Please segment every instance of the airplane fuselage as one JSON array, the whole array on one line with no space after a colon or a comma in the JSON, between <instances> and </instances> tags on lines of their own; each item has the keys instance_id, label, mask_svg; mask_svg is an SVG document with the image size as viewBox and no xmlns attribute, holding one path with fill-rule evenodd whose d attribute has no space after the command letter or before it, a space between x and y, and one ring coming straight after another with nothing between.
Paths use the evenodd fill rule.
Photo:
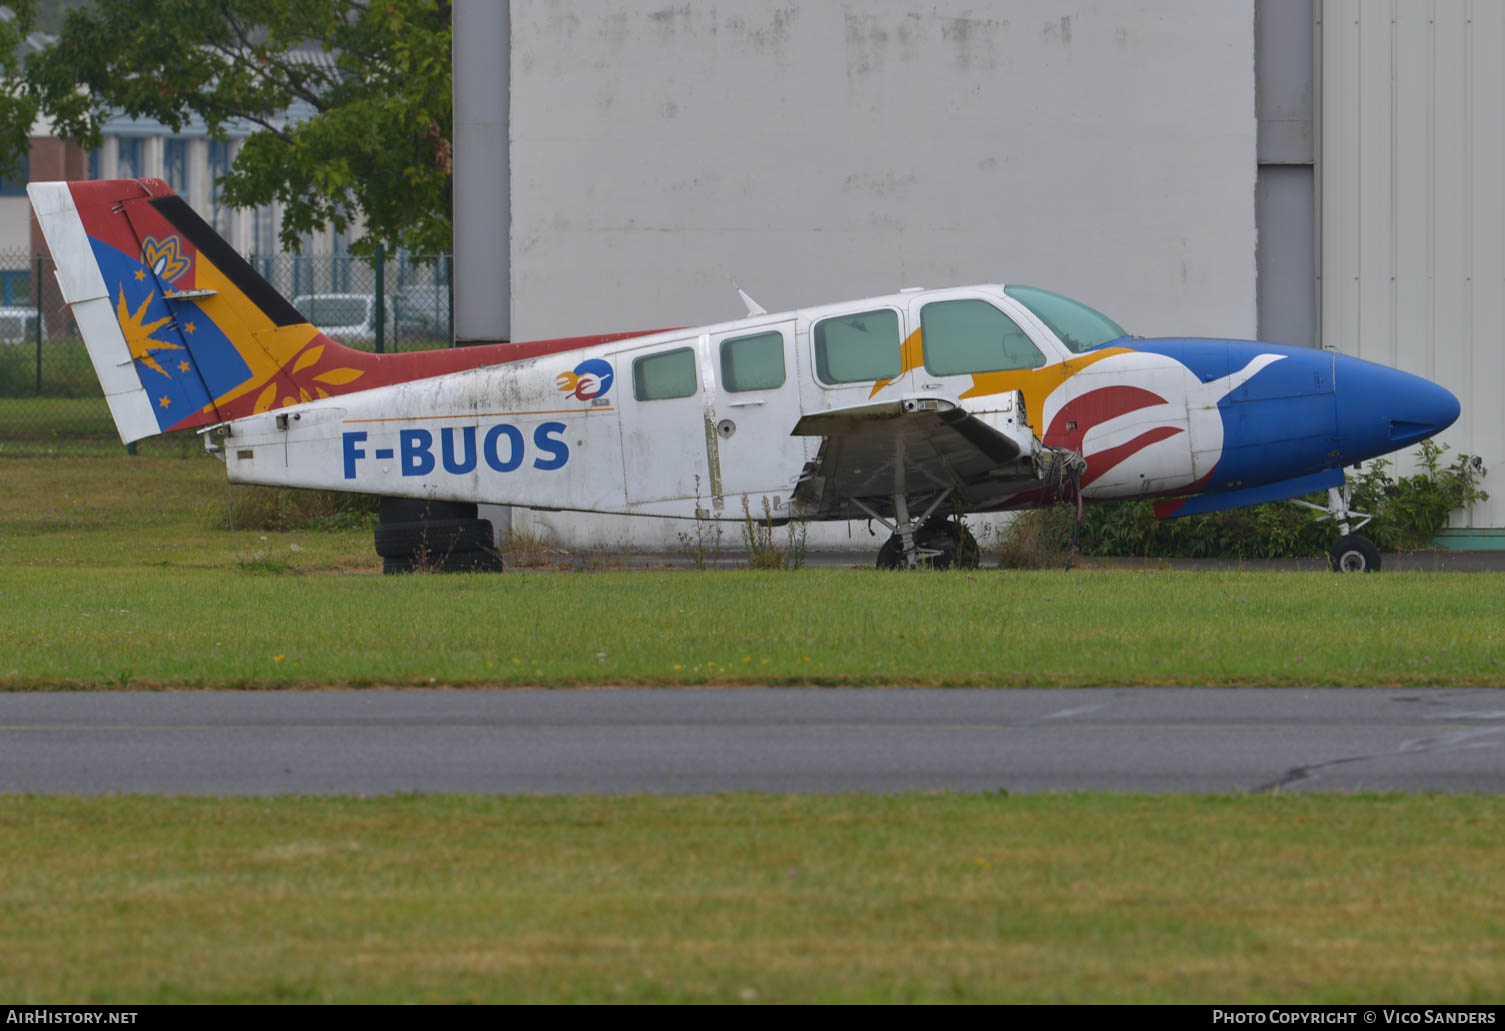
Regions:
<instances>
[{"instance_id":1,"label":"airplane fuselage","mask_svg":"<svg viewBox=\"0 0 1505 1031\"><path fill-rule=\"evenodd\" d=\"M740 497L768 498L776 519L803 509L820 519L861 514L844 501L820 507L795 488L819 463L822 438L790 434L802 416L904 400L960 409L1017 441L1023 453L1014 466L959 490L967 511L1027 507L1050 499L1030 470L1030 447L1077 452L1087 461L1081 491L1091 501L1241 491L1294 481L1312 490L1341 481L1341 468L1411 445L1451 423L1458 404L1449 392L1421 378L1328 351L1230 340L1133 338L1075 318L1043 290L984 286L914 291L626 339L578 350L368 389L238 419L217 430L231 481L594 512L741 519ZM900 460L874 472L871 503L886 508Z\"/></svg>"}]
</instances>

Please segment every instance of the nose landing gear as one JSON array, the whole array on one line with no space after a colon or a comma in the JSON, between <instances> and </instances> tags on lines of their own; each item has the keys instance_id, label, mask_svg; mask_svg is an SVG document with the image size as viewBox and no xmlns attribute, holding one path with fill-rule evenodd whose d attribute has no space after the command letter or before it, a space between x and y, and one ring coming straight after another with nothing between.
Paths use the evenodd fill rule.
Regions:
<instances>
[{"instance_id":1,"label":"nose landing gear","mask_svg":"<svg viewBox=\"0 0 1505 1031\"><path fill-rule=\"evenodd\" d=\"M1381 557L1378 549L1370 539L1352 531L1360 529L1373 519L1370 514L1353 511L1351 507L1351 487L1345 482L1343 486L1329 488L1327 506L1322 506L1296 499L1295 504L1325 513L1317 520L1333 519L1342 535L1339 540L1328 552L1332 571L1345 573L1360 572L1378 572L1381 568ZM1351 526L1351 521L1356 518L1362 520Z\"/></svg>"}]
</instances>

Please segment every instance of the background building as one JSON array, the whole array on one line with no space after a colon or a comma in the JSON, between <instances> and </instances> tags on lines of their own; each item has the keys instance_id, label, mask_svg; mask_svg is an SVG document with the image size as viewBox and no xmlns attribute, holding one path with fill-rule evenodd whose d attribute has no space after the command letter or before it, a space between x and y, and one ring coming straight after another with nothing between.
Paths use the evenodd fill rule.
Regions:
<instances>
[{"instance_id":1,"label":"background building","mask_svg":"<svg viewBox=\"0 0 1505 1031\"><path fill-rule=\"evenodd\" d=\"M1503 298L1505 291L1505 76L1496 57L1505 42L1505 5L1464 0L1014 0L1002 5L950 0L642 2L601 5L580 0L511 0L509 160L496 171L511 223L506 277L513 339L717 320L740 315L733 280L771 310L901 288L999 280L1040 284L1085 299L1139 334L1250 337L1354 353L1434 378L1461 396L1464 417L1441 439L1497 468L1505 461ZM1457 519L1459 531L1505 527L1505 493Z\"/></svg>"},{"instance_id":2,"label":"background building","mask_svg":"<svg viewBox=\"0 0 1505 1031\"><path fill-rule=\"evenodd\" d=\"M1318 25L1319 257L1320 338L1323 345L1430 377L1459 395L1462 417L1441 439L1459 451L1480 455L1489 470L1505 468L1505 210L1505 4L1470 0L1322 0ZM1477 546L1505 546L1505 490L1496 484L1493 498L1457 520L1455 537Z\"/></svg>"}]
</instances>

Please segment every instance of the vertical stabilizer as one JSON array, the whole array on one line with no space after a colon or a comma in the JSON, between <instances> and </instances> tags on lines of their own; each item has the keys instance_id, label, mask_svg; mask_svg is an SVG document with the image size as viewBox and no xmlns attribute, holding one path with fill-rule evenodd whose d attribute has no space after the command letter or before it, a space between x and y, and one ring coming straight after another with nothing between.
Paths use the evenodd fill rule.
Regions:
<instances>
[{"instance_id":1,"label":"vertical stabilizer","mask_svg":"<svg viewBox=\"0 0 1505 1031\"><path fill-rule=\"evenodd\" d=\"M357 353L330 342L273 289L161 180L150 179L33 183L27 189L57 267L59 286L84 338L122 439L128 442L171 430L200 426L330 394L331 387L348 385L365 375L364 361L344 359Z\"/></svg>"},{"instance_id":2,"label":"vertical stabilizer","mask_svg":"<svg viewBox=\"0 0 1505 1031\"><path fill-rule=\"evenodd\" d=\"M59 285L83 336L121 438L127 443L167 431L205 426L346 393L637 336L626 333L502 345L378 355L337 344L308 321L161 179L31 183L27 191L56 264Z\"/></svg>"}]
</instances>

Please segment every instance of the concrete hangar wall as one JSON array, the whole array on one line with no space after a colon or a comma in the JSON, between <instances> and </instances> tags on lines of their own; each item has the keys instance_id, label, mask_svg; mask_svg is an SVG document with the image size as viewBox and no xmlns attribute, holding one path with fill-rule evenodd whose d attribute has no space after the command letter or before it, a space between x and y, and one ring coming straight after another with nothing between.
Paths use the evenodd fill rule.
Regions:
<instances>
[{"instance_id":1,"label":"concrete hangar wall","mask_svg":"<svg viewBox=\"0 0 1505 1031\"><path fill-rule=\"evenodd\" d=\"M716 2L513 0L511 103L513 337L706 322L742 314L730 276L770 310L923 286L1007 280L1040 284L1083 298L1137 332L1252 336L1255 330L1253 0L860 0L720 0Z\"/></svg>"},{"instance_id":2,"label":"concrete hangar wall","mask_svg":"<svg viewBox=\"0 0 1505 1031\"><path fill-rule=\"evenodd\" d=\"M1033 283L1082 298L1137 333L1254 337L1256 330L1254 0L868 0L864 2L512 0L510 7L511 337L517 339L717 321L742 315L732 279L771 311L919 286L1006 281ZM672 545L684 523L519 512L516 525L568 539ZM812 529L811 544L873 546L866 533L844 526Z\"/></svg>"}]
</instances>

